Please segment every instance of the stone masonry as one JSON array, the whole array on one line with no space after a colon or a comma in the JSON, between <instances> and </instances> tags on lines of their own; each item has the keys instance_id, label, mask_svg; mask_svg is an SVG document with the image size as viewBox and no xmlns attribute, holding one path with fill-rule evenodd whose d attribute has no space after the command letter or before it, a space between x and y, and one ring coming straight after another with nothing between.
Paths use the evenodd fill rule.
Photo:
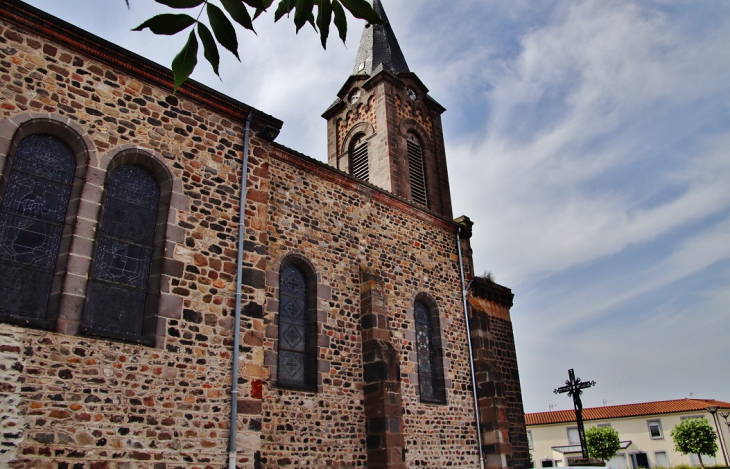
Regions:
<instances>
[{"instance_id":1,"label":"stone masonry","mask_svg":"<svg viewBox=\"0 0 730 469\"><path fill-rule=\"evenodd\" d=\"M0 199L3 195L15 147L24 136L47 132L67 142L83 168L75 185L79 192L69 212L73 226L56 325L47 329L0 323L0 467L97 469L108 468L221 468L228 462L234 334L240 333L236 464L240 468L479 467L465 324L463 318L456 236L460 225L450 219L450 195L438 198L437 210L427 210L381 188L359 181L340 169L312 159L273 142L281 121L194 82L187 83L173 96L170 71L15 0L5 0L0 9ZM155 279L159 283L157 319L148 346L84 335L79 331L109 168L118 161L149 162L168 190L164 251ZM523 468L529 459L509 310L513 296L506 287L479 283L471 296L472 336L481 348L477 356L484 445L493 456L488 466ZM312 268L316 318L316 387L308 391L277 386L279 270L291 255ZM424 403L419 399L414 306L415 297L428 297L438 310L438 370L443 370L446 404ZM241 330L233 331L244 122L252 114L244 226ZM440 120L415 108L391 113L427 126L440 135ZM428 167L432 178L448 189L444 160ZM356 116L373 120L374 102ZM443 154L442 138L428 148L434 154ZM468 251L467 277L474 275ZM352 113L349 124L360 123Z\"/></svg>"}]
</instances>

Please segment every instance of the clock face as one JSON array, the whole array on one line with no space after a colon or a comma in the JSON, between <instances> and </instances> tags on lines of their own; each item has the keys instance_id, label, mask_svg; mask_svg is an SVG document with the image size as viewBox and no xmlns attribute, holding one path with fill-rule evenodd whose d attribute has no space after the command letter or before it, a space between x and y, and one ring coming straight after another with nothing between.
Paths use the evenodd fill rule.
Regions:
<instances>
[{"instance_id":1,"label":"clock face","mask_svg":"<svg viewBox=\"0 0 730 469\"><path fill-rule=\"evenodd\" d=\"M355 104L360 98L361 94L360 90L356 90L352 92L349 98L349 102L352 104Z\"/></svg>"},{"instance_id":2,"label":"clock face","mask_svg":"<svg viewBox=\"0 0 730 469\"><path fill-rule=\"evenodd\" d=\"M413 89L409 88L407 88L407 93L410 98L410 99L415 100L417 99L417 95L415 91Z\"/></svg>"}]
</instances>

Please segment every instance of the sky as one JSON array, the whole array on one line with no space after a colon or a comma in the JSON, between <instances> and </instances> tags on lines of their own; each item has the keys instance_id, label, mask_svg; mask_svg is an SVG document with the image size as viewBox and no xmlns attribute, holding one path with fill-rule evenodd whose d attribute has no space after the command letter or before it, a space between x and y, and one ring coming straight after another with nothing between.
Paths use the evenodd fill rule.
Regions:
<instances>
[{"instance_id":1,"label":"sky","mask_svg":"<svg viewBox=\"0 0 730 469\"><path fill-rule=\"evenodd\" d=\"M448 109L442 116L455 216L466 214L475 222L472 245L477 273L488 271L515 294L512 315L525 412L572 408L571 399L551 392L565 382L569 367L584 381L596 380L596 386L583 392L584 407L695 397L730 400L730 0L410 0L382 0L410 69L430 88L430 95ZM364 22L350 20L347 44L332 36L325 52L311 27L295 34L293 20L273 22L273 10L256 20L257 35L239 29L241 62L223 50L219 79L202 57L192 78L285 121L277 142L326 162L326 125L321 116L351 72ZM27 0L31 4L167 67L186 39L182 36L161 37L129 30L164 8L150 0L130 0L130 11L123 0Z\"/></svg>"}]
</instances>

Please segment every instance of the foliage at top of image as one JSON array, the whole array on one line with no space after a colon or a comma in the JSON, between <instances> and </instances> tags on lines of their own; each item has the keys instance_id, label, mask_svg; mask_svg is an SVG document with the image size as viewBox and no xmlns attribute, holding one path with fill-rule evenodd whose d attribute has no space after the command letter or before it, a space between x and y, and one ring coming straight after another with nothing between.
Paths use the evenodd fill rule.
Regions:
<instances>
[{"instance_id":1,"label":"foliage at top of image","mask_svg":"<svg viewBox=\"0 0 730 469\"><path fill-rule=\"evenodd\" d=\"M670 432L675 444L675 450L683 454L695 454L699 457L700 465L705 468L702 455L716 456L718 450L717 441L717 435L707 420L703 418L689 418L684 420Z\"/></svg>"},{"instance_id":2,"label":"foliage at top of image","mask_svg":"<svg viewBox=\"0 0 730 469\"><path fill-rule=\"evenodd\" d=\"M617 431L608 426L602 427L593 427L588 429L585 433L588 450L590 457L599 458L604 462L611 459L617 454L620 448L620 439Z\"/></svg>"},{"instance_id":3,"label":"foliage at top of image","mask_svg":"<svg viewBox=\"0 0 730 469\"><path fill-rule=\"evenodd\" d=\"M194 16L186 13L165 13L154 16L132 30L139 31L147 29L158 35L174 35L182 32L191 27L187 42L174 59L171 66L174 77L174 93L196 68L199 46L198 37L203 46L203 55L219 77L220 56L218 46L222 46L229 51L240 61L237 35L231 19L243 27L255 33L253 22L273 4L274 0L219 0L223 9L208 0L154 0L174 10L197 9ZM292 12L297 34L304 25L308 23L319 33L322 45L325 49L330 30L330 25L333 21L340 38L344 43L347 33L347 23L345 9L356 18L365 20L371 24L384 24L368 0L280 0L274 14L275 23ZM204 12L209 25L200 20ZM316 5L317 13L316 19L313 12ZM129 0L125 0L129 8Z\"/></svg>"}]
</instances>

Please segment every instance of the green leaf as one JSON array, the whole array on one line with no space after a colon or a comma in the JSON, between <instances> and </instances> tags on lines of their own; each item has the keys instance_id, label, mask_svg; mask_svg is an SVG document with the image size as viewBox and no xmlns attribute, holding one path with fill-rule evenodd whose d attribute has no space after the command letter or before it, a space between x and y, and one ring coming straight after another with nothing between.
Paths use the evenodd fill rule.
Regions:
<instances>
[{"instance_id":1,"label":"green leaf","mask_svg":"<svg viewBox=\"0 0 730 469\"><path fill-rule=\"evenodd\" d=\"M179 9L191 8L196 7L203 3L206 0L155 0L156 2L167 6L172 8Z\"/></svg>"},{"instance_id":2,"label":"green leaf","mask_svg":"<svg viewBox=\"0 0 730 469\"><path fill-rule=\"evenodd\" d=\"M132 30L135 31L140 31L148 27L154 34L169 35L174 35L194 24L196 20L190 16L185 14L160 14L149 19L137 27Z\"/></svg>"},{"instance_id":3,"label":"green leaf","mask_svg":"<svg viewBox=\"0 0 730 469\"><path fill-rule=\"evenodd\" d=\"M344 10L342 6L339 2L339 0L332 0L332 7L334 15L334 23L338 30L339 36L344 43L346 41L347 29L347 21L346 16Z\"/></svg>"},{"instance_id":4,"label":"green leaf","mask_svg":"<svg viewBox=\"0 0 730 469\"><path fill-rule=\"evenodd\" d=\"M193 71L197 63L198 42L194 30L192 30L187 42L181 51L176 56L172 63L172 69L174 77L174 88L173 93L175 93L179 87L190 75Z\"/></svg>"},{"instance_id":5,"label":"green leaf","mask_svg":"<svg viewBox=\"0 0 730 469\"><path fill-rule=\"evenodd\" d=\"M222 3L225 9L235 21L245 28L255 32L253 27L252 20L246 7L241 0L221 0Z\"/></svg>"},{"instance_id":6,"label":"green leaf","mask_svg":"<svg viewBox=\"0 0 730 469\"><path fill-rule=\"evenodd\" d=\"M244 3L258 10L259 9L263 9L261 10L268 8L267 4L266 6L266 1L262 0L242 0ZM274 1L272 0L268 1L269 5Z\"/></svg>"},{"instance_id":7,"label":"green leaf","mask_svg":"<svg viewBox=\"0 0 730 469\"><path fill-rule=\"evenodd\" d=\"M129 10L130 7L129 0L125 0L126 2L126 4Z\"/></svg>"},{"instance_id":8,"label":"green leaf","mask_svg":"<svg viewBox=\"0 0 730 469\"><path fill-rule=\"evenodd\" d=\"M372 24L384 24L384 22L374 10L371 4L366 0L340 0L344 6L346 8L351 12L354 17L365 20Z\"/></svg>"},{"instance_id":9,"label":"green leaf","mask_svg":"<svg viewBox=\"0 0 730 469\"><path fill-rule=\"evenodd\" d=\"M198 34L204 47L204 55L213 68L215 73L220 77L219 72L219 67L220 59L217 44L212 34L206 25L199 21L198 26Z\"/></svg>"},{"instance_id":10,"label":"green leaf","mask_svg":"<svg viewBox=\"0 0 730 469\"><path fill-rule=\"evenodd\" d=\"M253 18L254 20L259 16L271 6L274 0L251 0L252 3L261 1L260 2L263 6L259 8L257 8ZM248 3L248 1L244 0L244 2Z\"/></svg>"},{"instance_id":11,"label":"green leaf","mask_svg":"<svg viewBox=\"0 0 730 469\"><path fill-rule=\"evenodd\" d=\"M308 19L307 17L307 22L312 26L315 31L315 32L319 33L316 23L315 18L313 12L310 12Z\"/></svg>"},{"instance_id":12,"label":"green leaf","mask_svg":"<svg viewBox=\"0 0 730 469\"><path fill-rule=\"evenodd\" d=\"M294 21L296 28L297 33L304 25L308 20L310 15L312 15L313 7L313 0L296 0L296 8L294 17Z\"/></svg>"},{"instance_id":13,"label":"green leaf","mask_svg":"<svg viewBox=\"0 0 730 469\"><path fill-rule=\"evenodd\" d=\"M218 42L224 47L234 54L239 61L241 60L238 54L238 43L234 27L220 8L208 2L207 7L207 12L213 32Z\"/></svg>"},{"instance_id":14,"label":"green leaf","mask_svg":"<svg viewBox=\"0 0 730 469\"><path fill-rule=\"evenodd\" d=\"M281 0L279 4L275 13L275 23L285 15L289 14L295 5L294 0Z\"/></svg>"},{"instance_id":15,"label":"green leaf","mask_svg":"<svg viewBox=\"0 0 730 469\"><path fill-rule=\"evenodd\" d=\"M332 5L329 0L319 0L318 12L317 19L317 24L319 27L321 42L324 49L326 49L326 44L329 33L329 27L332 20Z\"/></svg>"}]
</instances>

